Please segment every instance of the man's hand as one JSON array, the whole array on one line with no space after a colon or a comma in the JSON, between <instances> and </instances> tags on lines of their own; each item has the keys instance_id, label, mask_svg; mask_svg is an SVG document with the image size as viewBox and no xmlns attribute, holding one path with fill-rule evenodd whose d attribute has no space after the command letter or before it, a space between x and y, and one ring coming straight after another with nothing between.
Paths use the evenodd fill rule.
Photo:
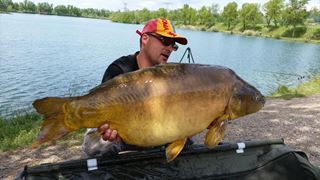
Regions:
<instances>
[{"instance_id":1,"label":"man's hand","mask_svg":"<svg viewBox=\"0 0 320 180\"><path fill-rule=\"evenodd\" d=\"M100 132L102 139L106 141L110 141L113 142L111 141L121 142L121 138L118 135L116 130L113 130L109 129L109 125L108 124L105 124L101 125L98 129L99 133L100 131L101 133Z\"/></svg>"}]
</instances>

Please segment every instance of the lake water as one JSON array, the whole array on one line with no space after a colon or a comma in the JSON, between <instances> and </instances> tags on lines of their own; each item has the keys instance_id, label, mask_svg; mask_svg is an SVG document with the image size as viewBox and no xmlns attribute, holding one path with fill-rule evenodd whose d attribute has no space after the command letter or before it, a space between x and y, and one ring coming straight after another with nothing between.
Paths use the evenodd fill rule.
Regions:
<instances>
[{"instance_id":1,"label":"lake water","mask_svg":"<svg viewBox=\"0 0 320 180\"><path fill-rule=\"evenodd\" d=\"M48 96L59 96L80 95L99 84L106 68L112 61L123 55L133 54L139 47L139 38L135 31L144 27L140 25L135 25L115 23L106 20L25 14L0 14L0 116L7 116L31 107L32 100ZM178 33L187 36L189 41L188 46L180 46L179 50L170 57L170 62L179 62L186 48L190 47L196 63L221 65L231 68L244 79L254 85L266 95L277 88L279 84L293 86L308 79L297 80L299 75L308 77L320 73L320 46L312 44L288 42L271 39L214 33L177 29Z\"/></svg>"}]
</instances>

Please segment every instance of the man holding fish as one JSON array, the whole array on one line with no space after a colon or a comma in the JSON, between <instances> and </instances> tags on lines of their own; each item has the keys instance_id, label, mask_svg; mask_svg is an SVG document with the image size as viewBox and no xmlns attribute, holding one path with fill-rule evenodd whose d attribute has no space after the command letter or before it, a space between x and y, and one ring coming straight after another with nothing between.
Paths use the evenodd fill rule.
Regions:
<instances>
[{"instance_id":1,"label":"man holding fish","mask_svg":"<svg viewBox=\"0 0 320 180\"><path fill-rule=\"evenodd\" d=\"M162 18L150 20L146 23L142 31L137 30L136 32L140 37L140 50L133 55L123 56L111 63L103 76L102 83L115 77L118 75L144 68L150 67L155 65L167 63L168 60L171 53L178 50L178 46L176 42L186 46L188 40L180 35L176 34L174 24L170 20ZM97 129L88 129L85 135L82 147L87 156L101 155L107 153L116 153L124 149L128 149L131 146L126 145L117 134L117 131L110 129L108 124L104 124ZM188 140L188 144L192 144L192 140ZM96 133L101 132L101 136ZM130 148L136 148L135 146Z\"/></svg>"}]
</instances>

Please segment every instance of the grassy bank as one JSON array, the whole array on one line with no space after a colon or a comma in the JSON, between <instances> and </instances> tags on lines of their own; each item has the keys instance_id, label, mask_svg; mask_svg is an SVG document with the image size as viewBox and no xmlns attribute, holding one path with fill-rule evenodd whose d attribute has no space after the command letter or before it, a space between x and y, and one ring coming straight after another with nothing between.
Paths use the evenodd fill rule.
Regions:
<instances>
[{"instance_id":1,"label":"grassy bank","mask_svg":"<svg viewBox=\"0 0 320 180\"><path fill-rule=\"evenodd\" d=\"M37 115L33 113L29 113L31 114L19 115L18 115L10 119L8 119L0 118L0 151L4 151L12 149L16 149L20 147L24 147L30 144L35 138L41 123L41 118Z\"/></svg>"},{"instance_id":2,"label":"grassy bank","mask_svg":"<svg viewBox=\"0 0 320 180\"><path fill-rule=\"evenodd\" d=\"M295 37L292 37L293 28L287 27L268 27L264 24L258 25L254 28L243 31L241 26L239 24L230 30L228 30L226 26L222 23L218 23L211 27L202 26L182 25L175 25L179 28L201 31L214 32L221 32L231 34L236 34L248 36L253 36L267 38L271 38L281 40L310 43L320 44L320 24L314 24L310 23L305 26L299 26L295 28Z\"/></svg>"},{"instance_id":3,"label":"grassy bank","mask_svg":"<svg viewBox=\"0 0 320 180\"><path fill-rule=\"evenodd\" d=\"M320 75L313 77L311 80L300 84L296 87L290 88L286 86L283 85L279 86L278 90L271 94L270 97L287 99L291 99L297 97L302 97L309 96L315 94L320 94Z\"/></svg>"},{"instance_id":4,"label":"grassy bank","mask_svg":"<svg viewBox=\"0 0 320 180\"><path fill-rule=\"evenodd\" d=\"M28 113L24 114L21 114L9 119L5 119L0 117L0 152L18 149L20 148L31 147L32 142L35 140L38 133L39 132L42 119L38 114L34 113ZM85 131L86 130L81 130L71 134L56 143L65 143L69 145L77 144L82 143L82 137Z\"/></svg>"}]
</instances>

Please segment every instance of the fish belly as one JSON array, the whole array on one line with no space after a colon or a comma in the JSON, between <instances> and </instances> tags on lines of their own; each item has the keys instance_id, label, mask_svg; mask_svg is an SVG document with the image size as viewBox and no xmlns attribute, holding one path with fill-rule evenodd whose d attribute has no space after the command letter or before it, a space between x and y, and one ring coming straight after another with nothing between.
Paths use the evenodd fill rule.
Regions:
<instances>
[{"instance_id":1,"label":"fish belly","mask_svg":"<svg viewBox=\"0 0 320 180\"><path fill-rule=\"evenodd\" d=\"M116 113L120 116L114 118L116 123L112 123L111 127L118 130L118 132L121 137L126 143L145 147L156 146L172 142L179 139L192 136L202 131L208 127L213 120L223 115L226 102L223 98L218 98L214 96L194 93L187 93L185 94L170 96L164 96L151 98L143 102L132 104L128 104L122 107L124 113Z\"/></svg>"}]
</instances>

